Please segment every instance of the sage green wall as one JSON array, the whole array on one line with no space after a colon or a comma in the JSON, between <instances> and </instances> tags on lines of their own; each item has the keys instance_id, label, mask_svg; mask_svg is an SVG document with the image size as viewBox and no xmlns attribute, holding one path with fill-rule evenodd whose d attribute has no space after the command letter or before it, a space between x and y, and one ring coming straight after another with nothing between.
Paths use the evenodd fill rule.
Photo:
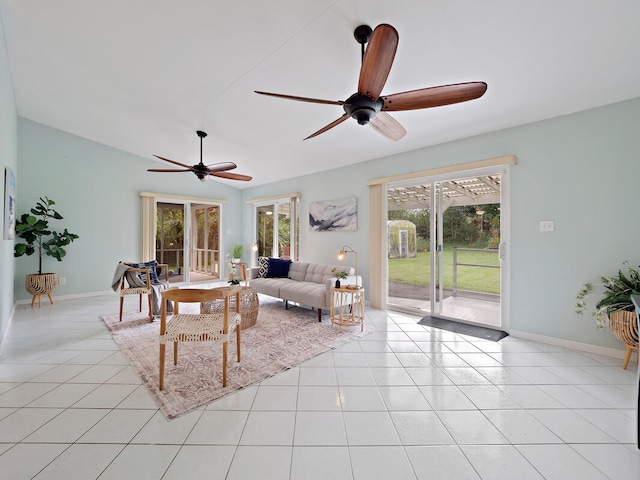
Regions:
<instances>
[{"instance_id":1,"label":"sage green wall","mask_svg":"<svg viewBox=\"0 0 640 480\"><path fill-rule=\"evenodd\" d=\"M48 258L48 268L67 278L67 285L58 287L56 296L108 291L115 261L139 256L139 190L213 198L226 198L230 203L223 213L223 226L227 248L238 242L247 246L252 242L251 208L245 201L261 197L301 192L301 259L334 263L338 249L346 243L359 252L360 270L368 287L369 225L369 195L365 181L375 178L510 154L518 156L518 164L511 169L511 312L511 329L580 342L619 348L619 344L605 331L596 331L590 316L579 317L574 312L575 294L585 281L597 281L600 274L613 273L624 260L640 264L640 228L635 220L640 143L636 130L640 116L640 98L592 110L363 163L242 191L213 182L202 184L187 175L152 175L145 172L154 162L23 119L18 119L18 212L44 194L56 200L69 229L80 234L81 238L69 248L69 256L60 264ZM308 231L308 202L355 195L358 202L358 231L317 233ZM35 270L34 257L16 259L16 298L28 298L22 284L25 274ZM555 220L555 233L538 232L539 220Z\"/></svg>"},{"instance_id":2,"label":"sage green wall","mask_svg":"<svg viewBox=\"0 0 640 480\"><path fill-rule=\"evenodd\" d=\"M10 72L2 21L0 17L0 156L2 160L0 177L2 184L2 192L1 197L2 211L0 217L4 223L4 173L5 167L11 168L17 179L17 119L13 85ZM14 303L14 282L15 268L13 254L14 240L2 240L0 251L0 341L5 337Z\"/></svg>"},{"instance_id":3,"label":"sage green wall","mask_svg":"<svg viewBox=\"0 0 640 480\"><path fill-rule=\"evenodd\" d=\"M58 224L81 237L67 247L67 255L61 263L50 257L43 258L43 270L66 278L66 284L57 287L55 296L109 291L117 261L140 258L141 232L141 203L138 192L144 191L203 198L228 200L222 208L223 249L228 250L241 238L241 194L238 189L215 181L199 182L194 175L149 173L146 168L159 168L156 161L133 155L23 118L18 119L19 172L17 205L19 214L28 211L42 195L56 201L55 207L65 219ZM37 256L16 258L15 293L18 300L31 298L24 288L24 275L37 272ZM155 146L149 145L150 158Z\"/></svg>"},{"instance_id":4,"label":"sage green wall","mask_svg":"<svg viewBox=\"0 0 640 480\"><path fill-rule=\"evenodd\" d=\"M604 107L380 159L331 171L248 189L243 192L245 200L295 192L302 192L300 256L304 261L334 262L336 253L343 244L351 245L359 253L360 271L367 287L369 278L369 196L366 180L505 155L516 155L519 163L511 169L511 236L510 329L591 344L620 348L620 344L606 331L596 331L590 314L579 316L574 313L575 295L585 281L598 282L600 274L613 274L625 259L633 265L640 265L640 224L637 220L640 138L640 98ZM308 206L310 202L338 198L355 194L358 202L358 232L308 232ZM538 232L539 220L555 220L555 232ZM251 207L245 204L243 232L251 231Z\"/></svg>"}]
</instances>

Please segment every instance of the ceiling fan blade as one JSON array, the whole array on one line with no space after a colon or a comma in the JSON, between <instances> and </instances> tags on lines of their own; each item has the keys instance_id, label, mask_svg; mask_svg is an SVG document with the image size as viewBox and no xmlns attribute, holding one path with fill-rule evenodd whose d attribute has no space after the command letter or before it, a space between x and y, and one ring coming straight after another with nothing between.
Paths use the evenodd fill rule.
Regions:
<instances>
[{"instance_id":1,"label":"ceiling fan blade","mask_svg":"<svg viewBox=\"0 0 640 480\"><path fill-rule=\"evenodd\" d=\"M237 168L236 164L232 162L220 162L218 163L211 164L207 166L206 166L209 170L211 172L219 172L231 170Z\"/></svg>"},{"instance_id":2,"label":"ceiling fan blade","mask_svg":"<svg viewBox=\"0 0 640 480\"><path fill-rule=\"evenodd\" d=\"M210 172L211 177L212 176L233 180L248 181L252 180L252 177L250 176L240 174L225 172Z\"/></svg>"},{"instance_id":3,"label":"ceiling fan blade","mask_svg":"<svg viewBox=\"0 0 640 480\"><path fill-rule=\"evenodd\" d=\"M365 95L375 101L377 100L385 84L392 66L398 44L398 34L395 28L387 24L381 24L375 28L366 49L362 63L358 86L358 93Z\"/></svg>"},{"instance_id":4,"label":"ceiling fan blade","mask_svg":"<svg viewBox=\"0 0 640 480\"><path fill-rule=\"evenodd\" d=\"M402 125L390 115L385 112L379 112L369 121L369 125L375 130L392 141L398 141L406 135L406 131Z\"/></svg>"},{"instance_id":5,"label":"ceiling fan blade","mask_svg":"<svg viewBox=\"0 0 640 480\"><path fill-rule=\"evenodd\" d=\"M187 168L191 170L192 167L188 165L182 163L166 158L156 155L154 155L155 157L173 164L181 166Z\"/></svg>"},{"instance_id":6,"label":"ceiling fan blade","mask_svg":"<svg viewBox=\"0 0 640 480\"><path fill-rule=\"evenodd\" d=\"M439 86L393 94L382 97L384 102L382 109L384 111L397 111L421 109L441 106L463 102L479 98L487 91L487 84L484 82L469 82L463 83Z\"/></svg>"},{"instance_id":7,"label":"ceiling fan blade","mask_svg":"<svg viewBox=\"0 0 640 480\"><path fill-rule=\"evenodd\" d=\"M345 114L336 120L319 130L305 138L304 140L306 140L317 136L342 123L347 120L350 116L349 114L345 113Z\"/></svg>"},{"instance_id":8,"label":"ceiling fan blade","mask_svg":"<svg viewBox=\"0 0 640 480\"><path fill-rule=\"evenodd\" d=\"M146 171L153 172L187 172L194 171L190 168L188 169L149 169Z\"/></svg>"},{"instance_id":9,"label":"ceiling fan blade","mask_svg":"<svg viewBox=\"0 0 640 480\"><path fill-rule=\"evenodd\" d=\"M256 91L254 92L263 95L292 100L313 103L325 104L336 105L343 105L346 103L343 101L338 101L326 100L304 97L273 93L266 92L260 91Z\"/></svg>"}]
</instances>

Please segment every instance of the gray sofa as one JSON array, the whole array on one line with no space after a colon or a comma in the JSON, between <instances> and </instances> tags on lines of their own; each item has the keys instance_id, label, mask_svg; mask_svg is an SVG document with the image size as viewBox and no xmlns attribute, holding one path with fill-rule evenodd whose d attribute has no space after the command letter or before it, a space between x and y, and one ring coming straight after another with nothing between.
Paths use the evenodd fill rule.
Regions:
<instances>
[{"instance_id":1,"label":"gray sofa","mask_svg":"<svg viewBox=\"0 0 640 480\"><path fill-rule=\"evenodd\" d=\"M289 262L288 269L286 276L268 276L264 268L258 267L253 267L249 269L250 286L254 288L257 292L284 300L286 309L290 302L318 309L318 320L321 321L322 309L328 309L332 300L331 289L335 284L336 278L331 269L348 270L349 278L340 281L344 285L357 283L353 268L345 265L327 265L303 262ZM359 277L358 284L362 286L362 281Z\"/></svg>"}]
</instances>

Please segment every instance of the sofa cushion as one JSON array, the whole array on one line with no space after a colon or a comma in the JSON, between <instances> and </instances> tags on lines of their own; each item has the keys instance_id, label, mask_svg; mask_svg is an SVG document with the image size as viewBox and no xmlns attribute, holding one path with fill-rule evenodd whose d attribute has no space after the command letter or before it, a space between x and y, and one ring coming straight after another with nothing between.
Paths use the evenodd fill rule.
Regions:
<instances>
[{"instance_id":1,"label":"sofa cushion","mask_svg":"<svg viewBox=\"0 0 640 480\"><path fill-rule=\"evenodd\" d=\"M289 269L291 262L290 260L286 260L275 258L268 258L268 267L267 271L266 278L288 278Z\"/></svg>"},{"instance_id":2,"label":"sofa cushion","mask_svg":"<svg viewBox=\"0 0 640 480\"><path fill-rule=\"evenodd\" d=\"M334 269L347 270L351 276L353 273L353 268L343 265L333 265L313 264L309 264L304 281L309 282L324 284L326 280L330 278L335 277L335 274L331 271Z\"/></svg>"},{"instance_id":3,"label":"sofa cushion","mask_svg":"<svg viewBox=\"0 0 640 480\"><path fill-rule=\"evenodd\" d=\"M297 281L304 281L309 263L303 262L293 262L289 268L289 273L288 277L292 280Z\"/></svg>"},{"instance_id":4,"label":"sofa cushion","mask_svg":"<svg viewBox=\"0 0 640 480\"><path fill-rule=\"evenodd\" d=\"M258 273L257 277L262 278L266 277L268 269L268 262L269 258L267 257L259 257L258 260Z\"/></svg>"},{"instance_id":5,"label":"sofa cushion","mask_svg":"<svg viewBox=\"0 0 640 480\"><path fill-rule=\"evenodd\" d=\"M256 278L251 281L250 285L259 293L267 295L278 298L282 298L280 294L280 290L282 286L292 282L291 280L282 278L268 278L264 277L262 278Z\"/></svg>"},{"instance_id":6,"label":"sofa cushion","mask_svg":"<svg viewBox=\"0 0 640 480\"><path fill-rule=\"evenodd\" d=\"M319 308L323 308L326 303L326 290L325 285L311 282L298 282L290 281L287 283L282 285L280 289L280 297L285 300L296 302L301 304Z\"/></svg>"}]
</instances>

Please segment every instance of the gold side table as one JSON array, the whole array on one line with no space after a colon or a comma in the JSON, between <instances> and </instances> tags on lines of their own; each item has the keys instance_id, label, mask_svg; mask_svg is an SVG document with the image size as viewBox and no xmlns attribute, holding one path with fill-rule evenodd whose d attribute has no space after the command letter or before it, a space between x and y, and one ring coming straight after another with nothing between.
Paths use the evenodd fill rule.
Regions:
<instances>
[{"instance_id":1,"label":"gold side table","mask_svg":"<svg viewBox=\"0 0 640 480\"><path fill-rule=\"evenodd\" d=\"M332 288L332 300L330 308L330 319L332 324L339 325L341 330L342 326L360 326L362 332L365 315L365 291L363 287L353 288L344 287Z\"/></svg>"}]
</instances>

